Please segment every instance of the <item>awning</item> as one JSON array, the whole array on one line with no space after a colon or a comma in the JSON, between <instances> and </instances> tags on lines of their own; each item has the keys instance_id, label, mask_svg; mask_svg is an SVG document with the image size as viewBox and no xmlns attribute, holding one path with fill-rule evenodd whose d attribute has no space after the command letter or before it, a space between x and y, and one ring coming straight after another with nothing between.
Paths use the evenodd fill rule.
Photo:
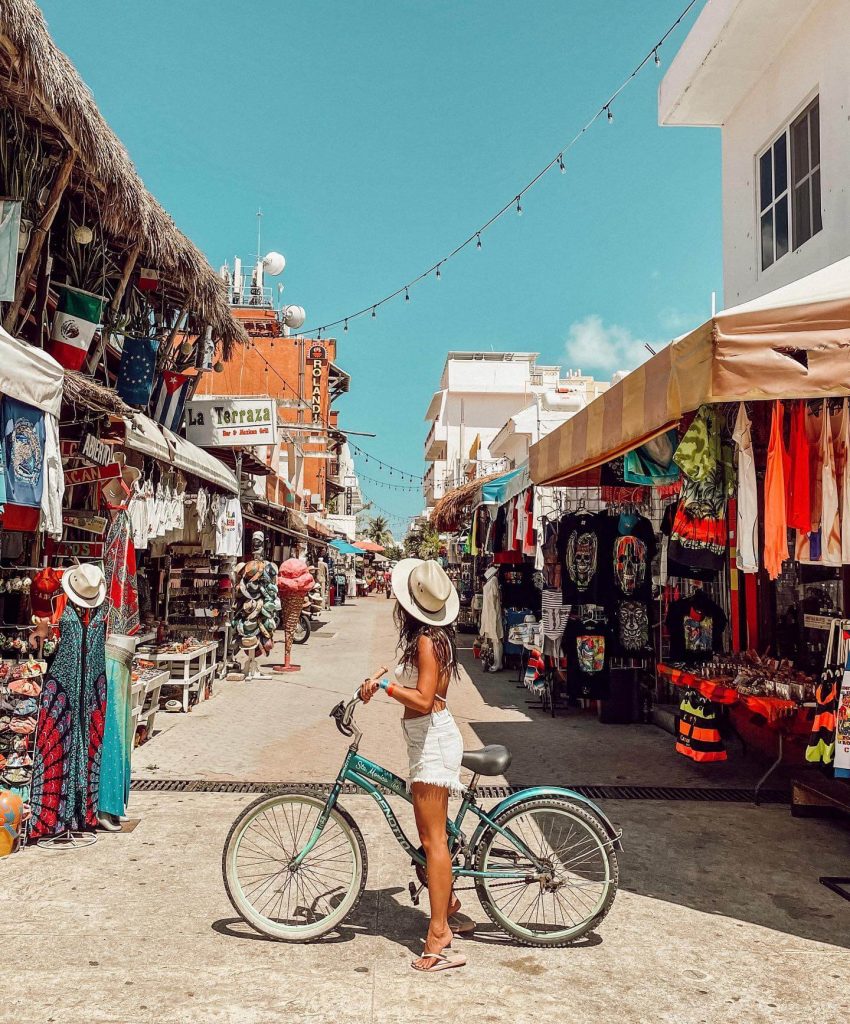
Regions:
<instances>
[{"instance_id":1,"label":"awning","mask_svg":"<svg viewBox=\"0 0 850 1024\"><path fill-rule=\"evenodd\" d=\"M329 542L328 546L343 554L353 554L359 556L363 556L364 552L359 548L351 544L344 540L338 538Z\"/></svg>"},{"instance_id":2,"label":"awning","mask_svg":"<svg viewBox=\"0 0 850 1024\"><path fill-rule=\"evenodd\" d=\"M64 371L61 365L48 353L15 338L0 327L0 393L35 407L58 418L60 413L63 389Z\"/></svg>"},{"instance_id":3,"label":"awning","mask_svg":"<svg viewBox=\"0 0 850 1024\"><path fill-rule=\"evenodd\" d=\"M203 449L178 436L146 415L139 413L131 420L124 418L125 442L128 448L165 463L215 485L228 493L239 495L239 486L236 477L223 463Z\"/></svg>"},{"instance_id":4,"label":"awning","mask_svg":"<svg viewBox=\"0 0 850 1024\"><path fill-rule=\"evenodd\" d=\"M494 504L501 505L513 495L506 496L506 492L514 480L523 473L523 466L483 483L481 491L480 504ZM519 493L513 490L512 494Z\"/></svg>"},{"instance_id":5,"label":"awning","mask_svg":"<svg viewBox=\"0 0 850 1024\"><path fill-rule=\"evenodd\" d=\"M381 553L384 551L384 547L376 543L369 540L355 540L355 546L364 552L371 553Z\"/></svg>"},{"instance_id":6,"label":"awning","mask_svg":"<svg viewBox=\"0 0 850 1024\"><path fill-rule=\"evenodd\" d=\"M703 404L749 400L804 399L850 395L850 256L797 282L742 305L721 312L692 332L677 339L529 449L531 477L535 484L559 484L632 449L676 425L682 416Z\"/></svg>"}]
</instances>

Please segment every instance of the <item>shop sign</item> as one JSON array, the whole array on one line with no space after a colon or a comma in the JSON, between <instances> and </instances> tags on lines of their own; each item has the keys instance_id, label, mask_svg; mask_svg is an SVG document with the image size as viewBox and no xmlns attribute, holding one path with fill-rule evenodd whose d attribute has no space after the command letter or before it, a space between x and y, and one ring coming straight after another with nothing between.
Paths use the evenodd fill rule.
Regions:
<instances>
[{"instance_id":1,"label":"shop sign","mask_svg":"<svg viewBox=\"0 0 850 1024\"><path fill-rule=\"evenodd\" d=\"M276 402L270 399L222 396L206 396L186 402L186 438L193 443L204 448L268 445L275 445L277 441L277 415Z\"/></svg>"},{"instance_id":2,"label":"shop sign","mask_svg":"<svg viewBox=\"0 0 850 1024\"><path fill-rule=\"evenodd\" d=\"M828 631L831 629L834 620L828 616L809 614L804 614L804 627L807 628Z\"/></svg>"},{"instance_id":3,"label":"shop sign","mask_svg":"<svg viewBox=\"0 0 850 1024\"><path fill-rule=\"evenodd\" d=\"M63 513L63 526L94 534L103 535L106 529L107 521L105 517L96 515L89 512L72 510Z\"/></svg>"},{"instance_id":4,"label":"shop sign","mask_svg":"<svg viewBox=\"0 0 850 1024\"><path fill-rule=\"evenodd\" d=\"M91 484L121 477L121 468L118 463L113 462L105 466L87 466L65 471L64 475L66 487L81 484Z\"/></svg>"},{"instance_id":5,"label":"shop sign","mask_svg":"<svg viewBox=\"0 0 850 1024\"><path fill-rule=\"evenodd\" d=\"M60 445L60 451L63 459L76 458L83 458L94 464L104 466L110 464L113 460L113 447L108 443L100 440L94 435L89 433L79 442L72 440L61 440Z\"/></svg>"},{"instance_id":6,"label":"shop sign","mask_svg":"<svg viewBox=\"0 0 850 1024\"><path fill-rule=\"evenodd\" d=\"M57 542L50 540L46 546L47 552L50 557L67 557L83 559L100 559L103 555L104 544L100 542L67 541Z\"/></svg>"},{"instance_id":7,"label":"shop sign","mask_svg":"<svg viewBox=\"0 0 850 1024\"><path fill-rule=\"evenodd\" d=\"M353 490L351 487L346 487L345 492L345 515L350 516L352 515L353 499L352 500Z\"/></svg>"},{"instance_id":8,"label":"shop sign","mask_svg":"<svg viewBox=\"0 0 850 1024\"><path fill-rule=\"evenodd\" d=\"M310 347L309 354L311 400L312 420L313 424L322 424L322 382L326 358L326 349L322 346L317 344Z\"/></svg>"}]
</instances>

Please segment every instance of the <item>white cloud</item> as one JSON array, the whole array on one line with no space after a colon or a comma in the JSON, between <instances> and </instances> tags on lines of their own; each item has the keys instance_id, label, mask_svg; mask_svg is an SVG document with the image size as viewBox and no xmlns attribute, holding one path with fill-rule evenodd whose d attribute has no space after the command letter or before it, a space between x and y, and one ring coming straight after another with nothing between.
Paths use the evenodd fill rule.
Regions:
<instances>
[{"instance_id":1,"label":"white cloud","mask_svg":"<svg viewBox=\"0 0 850 1024\"><path fill-rule=\"evenodd\" d=\"M657 351L661 344L655 339L636 337L629 328L614 324L605 324L599 314L592 314L572 324L568 329L564 350L564 368L580 369L601 378L607 379L618 370L629 371L646 361L650 355L644 344L648 343Z\"/></svg>"}]
</instances>

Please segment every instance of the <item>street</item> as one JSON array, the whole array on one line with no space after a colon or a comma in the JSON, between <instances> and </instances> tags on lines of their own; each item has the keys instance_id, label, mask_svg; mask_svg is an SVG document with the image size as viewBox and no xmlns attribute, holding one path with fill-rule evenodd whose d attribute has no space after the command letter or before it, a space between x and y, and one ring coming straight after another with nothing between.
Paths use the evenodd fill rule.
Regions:
<instances>
[{"instance_id":1,"label":"street","mask_svg":"<svg viewBox=\"0 0 850 1024\"><path fill-rule=\"evenodd\" d=\"M406 889L412 872L370 798L346 796L342 801L364 830L370 859L366 892L352 920L315 946L291 946L265 940L236 918L221 883L221 849L231 821L253 797L250 793L191 792L190 784L240 782L331 781L344 754L345 742L326 716L332 705L393 654L391 602L374 596L326 613L327 623L296 653L302 672L249 683L218 683L215 695L186 715L160 713L161 732L135 753L134 776L144 786L155 780L182 780L183 791L138 790L131 795L128 832L100 835L94 848L52 854L34 847L2 863L6 896L0 913L5 934L21 940L14 953L23 981L0 1009L3 1024L193 1022L352 1021L563 1021L838 1021L849 1011L850 933L847 904L818 882L818 876L846 874L850 835L845 825L790 818L787 805L695 801L607 800L604 809L624 831L620 893L599 932L572 948L548 951L513 946L488 922L472 892L461 893L465 909L480 925L474 940L455 940L469 958L467 968L426 978L409 969L427 925L427 898L413 908ZM529 708L511 673L481 675L467 651L461 680L449 695L467 747L503 741L515 750L509 783L727 785L751 783L759 766L740 759L707 775L675 754L671 737L652 726L603 726L580 715L552 718ZM379 698L360 713L364 753L403 773L406 767L397 709Z\"/></svg>"}]
</instances>

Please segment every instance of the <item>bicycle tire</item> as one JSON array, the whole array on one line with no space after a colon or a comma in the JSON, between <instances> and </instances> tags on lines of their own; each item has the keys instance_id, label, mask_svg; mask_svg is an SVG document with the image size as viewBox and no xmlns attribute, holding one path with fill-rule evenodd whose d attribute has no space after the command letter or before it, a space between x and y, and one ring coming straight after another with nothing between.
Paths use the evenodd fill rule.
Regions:
<instances>
[{"instance_id":1,"label":"bicycle tire","mask_svg":"<svg viewBox=\"0 0 850 1024\"><path fill-rule=\"evenodd\" d=\"M362 897L368 874L368 856L362 833L352 816L337 803L334 807L328 822L335 821L349 840L355 859L355 876L349 891L332 914L309 926L295 928L277 925L256 911L244 896L235 868L235 859L238 854L238 839L263 805L273 806L292 796L316 808L324 808L325 800L298 787L284 787L263 795L243 809L231 826L225 841L222 854L222 874L226 893L236 913L257 932L275 940L292 943L312 943L333 931L356 909Z\"/></svg>"},{"instance_id":2,"label":"bicycle tire","mask_svg":"<svg viewBox=\"0 0 850 1024\"><path fill-rule=\"evenodd\" d=\"M617 857L610 837L599 819L585 808L567 799L547 797L530 798L511 806L494 820L502 826L521 813L536 809L557 811L573 816L595 835L598 840L610 873L603 902L587 919L566 934L556 932L551 935L530 935L528 930L513 923L495 906L485 879L476 878L475 883L477 895L486 914L496 926L510 935L520 944L533 947L553 948L570 946L599 926L610 910L615 898L619 883L619 867ZM473 854L476 870L483 871L487 862L487 855L495 841L506 841L494 829L487 829Z\"/></svg>"},{"instance_id":3,"label":"bicycle tire","mask_svg":"<svg viewBox=\"0 0 850 1024\"><path fill-rule=\"evenodd\" d=\"M299 622L293 634L293 643L298 644L305 644L311 635L311 625L309 617L303 611L299 618Z\"/></svg>"}]
</instances>

